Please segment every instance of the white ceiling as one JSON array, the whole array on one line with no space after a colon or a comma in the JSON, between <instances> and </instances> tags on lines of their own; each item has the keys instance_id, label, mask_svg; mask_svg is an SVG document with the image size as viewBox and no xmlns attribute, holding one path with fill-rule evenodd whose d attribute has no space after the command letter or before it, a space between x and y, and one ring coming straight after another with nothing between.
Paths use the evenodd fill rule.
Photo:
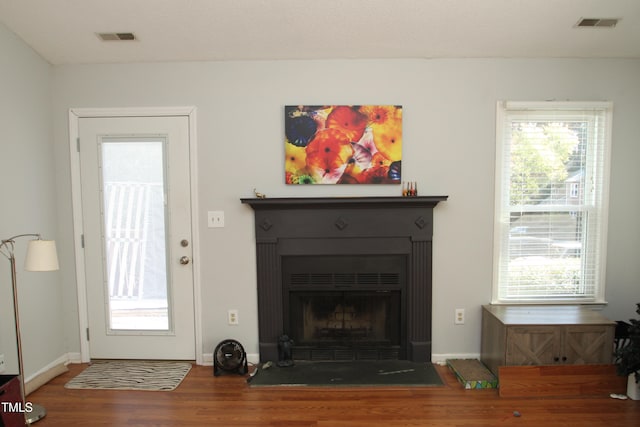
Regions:
<instances>
[{"instance_id":1,"label":"white ceiling","mask_svg":"<svg viewBox=\"0 0 640 427\"><path fill-rule=\"evenodd\" d=\"M488 57L527 58L546 57L595 58L640 58L640 0L0 0L0 21L52 64L105 63L131 62L290 59L395 58L481 58ZM615 28L574 28L580 18L622 18ZM95 34L101 32L134 32L139 40L126 42L103 42Z\"/></svg>"}]
</instances>

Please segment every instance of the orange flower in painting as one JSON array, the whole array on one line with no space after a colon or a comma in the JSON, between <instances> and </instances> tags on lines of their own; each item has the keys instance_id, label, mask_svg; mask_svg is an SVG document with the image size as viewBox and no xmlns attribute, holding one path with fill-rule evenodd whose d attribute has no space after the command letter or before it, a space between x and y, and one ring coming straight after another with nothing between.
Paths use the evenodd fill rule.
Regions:
<instances>
[{"instance_id":1,"label":"orange flower in painting","mask_svg":"<svg viewBox=\"0 0 640 427\"><path fill-rule=\"evenodd\" d=\"M324 183L334 183L339 179L347 165L353 154L353 149L347 137L341 131L334 129L324 129L316 134L315 138L306 146L306 162L309 169L313 171L314 176Z\"/></svg>"},{"instance_id":2,"label":"orange flower in painting","mask_svg":"<svg viewBox=\"0 0 640 427\"><path fill-rule=\"evenodd\" d=\"M371 166L374 167L380 168L384 167L389 168L392 162L382 154L380 153L375 153L371 160Z\"/></svg>"},{"instance_id":3,"label":"orange flower in painting","mask_svg":"<svg viewBox=\"0 0 640 427\"><path fill-rule=\"evenodd\" d=\"M289 172L285 172L285 183L288 184L295 184L295 176L293 173Z\"/></svg>"},{"instance_id":4,"label":"orange flower in painting","mask_svg":"<svg viewBox=\"0 0 640 427\"><path fill-rule=\"evenodd\" d=\"M353 156L349 161L347 166L344 171L337 184L356 184L360 183L358 177L363 172Z\"/></svg>"},{"instance_id":5,"label":"orange flower in painting","mask_svg":"<svg viewBox=\"0 0 640 427\"><path fill-rule=\"evenodd\" d=\"M388 178L389 168L388 166L374 166L367 169L362 172L360 181L364 183L373 184L377 184L392 183L393 181Z\"/></svg>"},{"instance_id":6,"label":"orange flower in painting","mask_svg":"<svg viewBox=\"0 0 640 427\"><path fill-rule=\"evenodd\" d=\"M372 156L370 167L362 171L359 177L359 181L363 183L377 184L390 183L395 183L389 176L389 172L392 162L381 153L378 152Z\"/></svg>"},{"instance_id":7,"label":"orange flower in painting","mask_svg":"<svg viewBox=\"0 0 640 427\"><path fill-rule=\"evenodd\" d=\"M396 113L397 107L389 105L382 105L380 106L374 105L361 106L360 111L366 115L370 124L376 124L380 125L385 123L388 120L394 118Z\"/></svg>"},{"instance_id":8,"label":"orange flower in painting","mask_svg":"<svg viewBox=\"0 0 640 427\"><path fill-rule=\"evenodd\" d=\"M286 144L285 149L285 172L297 173L305 168L306 164L306 154L305 147L299 147L292 144Z\"/></svg>"},{"instance_id":9,"label":"orange flower in painting","mask_svg":"<svg viewBox=\"0 0 640 427\"><path fill-rule=\"evenodd\" d=\"M337 182L337 184L358 184L360 183L356 177L351 174L350 174L348 170L345 170L345 171Z\"/></svg>"},{"instance_id":10,"label":"orange flower in painting","mask_svg":"<svg viewBox=\"0 0 640 427\"><path fill-rule=\"evenodd\" d=\"M402 108L394 108L394 110L389 112L384 123L372 123L371 126L373 132L375 144L378 150L382 153L389 159L393 161L397 161L401 160L402 154Z\"/></svg>"},{"instance_id":11,"label":"orange flower in painting","mask_svg":"<svg viewBox=\"0 0 640 427\"><path fill-rule=\"evenodd\" d=\"M367 123L367 116L361 113L355 109L348 106L336 106L328 116L326 122L326 127L339 130L345 134L350 142L353 141L358 141L363 136Z\"/></svg>"}]
</instances>

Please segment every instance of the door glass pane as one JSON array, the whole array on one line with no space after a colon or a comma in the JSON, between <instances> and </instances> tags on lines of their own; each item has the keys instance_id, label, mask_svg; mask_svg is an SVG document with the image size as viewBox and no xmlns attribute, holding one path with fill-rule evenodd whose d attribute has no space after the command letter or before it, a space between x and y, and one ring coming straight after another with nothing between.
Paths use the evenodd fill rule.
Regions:
<instances>
[{"instance_id":1,"label":"door glass pane","mask_svg":"<svg viewBox=\"0 0 640 427\"><path fill-rule=\"evenodd\" d=\"M148 330L165 331L169 329L168 302L167 245L166 241L165 182L164 140L104 139L101 144L101 164L105 265L105 283L109 307L109 330Z\"/></svg>"}]
</instances>

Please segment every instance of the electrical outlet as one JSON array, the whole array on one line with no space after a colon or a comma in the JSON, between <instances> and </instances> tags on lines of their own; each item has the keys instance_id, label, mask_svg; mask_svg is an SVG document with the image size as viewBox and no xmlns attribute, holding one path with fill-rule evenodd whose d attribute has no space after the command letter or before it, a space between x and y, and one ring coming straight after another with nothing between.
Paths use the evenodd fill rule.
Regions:
<instances>
[{"instance_id":1,"label":"electrical outlet","mask_svg":"<svg viewBox=\"0 0 640 427\"><path fill-rule=\"evenodd\" d=\"M465 322L465 309L463 308L457 308L459 309L455 309L455 313L454 324L459 325L463 325Z\"/></svg>"},{"instance_id":2,"label":"electrical outlet","mask_svg":"<svg viewBox=\"0 0 640 427\"><path fill-rule=\"evenodd\" d=\"M208 227L211 228L221 228L225 226L224 213L224 211L208 211Z\"/></svg>"},{"instance_id":3,"label":"electrical outlet","mask_svg":"<svg viewBox=\"0 0 640 427\"><path fill-rule=\"evenodd\" d=\"M230 310L228 310L228 324L231 325L238 325L239 323L239 321L238 310L234 309Z\"/></svg>"},{"instance_id":4,"label":"electrical outlet","mask_svg":"<svg viewBox=\"0 0 640 427\"><path fill-rule=\"evenodd\" d=\"M4 354L0 354L0 373L5 371L5 358Z\"/></svg>"}]
</instances>

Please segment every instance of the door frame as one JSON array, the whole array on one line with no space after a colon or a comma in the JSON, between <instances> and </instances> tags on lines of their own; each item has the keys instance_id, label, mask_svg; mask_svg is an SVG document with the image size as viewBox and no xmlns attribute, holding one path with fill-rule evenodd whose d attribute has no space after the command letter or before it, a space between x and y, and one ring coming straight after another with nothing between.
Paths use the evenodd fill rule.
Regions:
<instances>
[{"instance_id":1,"label":"door frame","mask_svg":"<svg viewBox=\"0 0 640 427\"><path fill-rule=\"evenodd\" d=\"M75 273L77 288L78 318L79 322L80 356L81 363L90 363L90 344L88 334L89 325L86 282L85 257L82 249L83 221L79 145L79 124L81 118L139 117L186 116L189 122L189 155L191 206L192 238L193 262L194 309L195 345L196 364L203 365L201 299L201 288L199 262L200 257L198 204L197 191L197 155L196 122L196 107L188 106L184 107L143 107L121 108L69 108L69 142L72 200L72 208L75 260Z\"/></svg>"}]
</instances>

